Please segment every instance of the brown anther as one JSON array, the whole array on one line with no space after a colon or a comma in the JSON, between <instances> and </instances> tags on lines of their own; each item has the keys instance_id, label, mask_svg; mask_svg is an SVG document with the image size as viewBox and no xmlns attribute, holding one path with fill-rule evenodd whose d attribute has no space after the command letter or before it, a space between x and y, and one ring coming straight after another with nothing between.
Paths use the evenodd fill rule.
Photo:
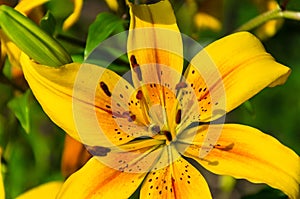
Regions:
<instances>
[{"instance_id":1,"label":"brown anther","mask_svg":"<svg viewBox=\"0 0 300 199\"><path fill-rule=\"evenodd\" d=\"M175 87L176 90L183 88L186 88L187 86L188 85L184 82L179 82Z\"/></svg>"},{"instance_id":2,"label":"brown anther","mask_svg":"<svg viewBox=\"0 0 300 199\"><path fill-rule=\"evenodd\" d=\"M99 146L90 146L86 145L87 150L94 156L106 156L111 150L110 148Z\"/></svg>"},{"instance_id":3,"label":"brown anther","mask_svg":"<svg viewBox=\"0 0 300 199\"><path fill-rule=\"evenodd\" d=\"M151 131L155 133L159 133L160 131L160 127L158 125L154 125L156 126L151 127Z\"/></svg>"},{"instance_id":4,"label":"brown anther","mask_svg":"<svg viewBox=\"0 0 300 199\"><path fill-rule=\"evenodd\" d=\"M142 74L140 69L140 65L138 64L136 59L134 55L131 55L130 60L130 62L134 71L136 74L139 81L143 80L142 79Z\"/></svg>"},{"instance_id":5,"label":"brown anther","mask_svg":"<svg viewBox=\"0 0 300 199\"><path fill-rule=\"evenodd\" d=\"M136 115L131 115L128 119L128 121L132 122L130 121L135 121L136 119Z\"/></svg>"},{"instance_id":6,"label":"brown anther","mask_svg":"<svg viewBox=\"0 0 300 199\"><path fill-rule=\"evenodd\" d=\"M128 111L126 111L122 113L122 116L127 117L131 116L130 115L130 112Z\"/></svg>"},{"instance_id":7,"label":"brown anther","mask_svg":"<svg viewBox=\"0 0 300 199\"><path fill-rule=\"evenodd\" d=\"M172 141L172 136L170 132L168 131L163 131L163 132L166 137L168 141Z\"/></svg>"},{"instance_id":8,"label":"brown anther","mask_svg":"<svg viewBox=\"0 0 300 199\"><path fill-rule=\"evenodd\" d=\"M143 98L143 94L141 90L138 90L137 94L136 95L136 99L141 100Z\"/></svg>"},{"instance_id":9,"label":"brown anther","mask_svg":"<svg viewBox=\"0 0 300 199\"><path fill-rule=\"evenodd\" d=\"M175 120L176 124L179 124L181 121L181 114L182 112L180 108L177 112Z\"/></svg>"},{"instance_id":10,"label":"brown anther","mask_svg":"<svg viewBox=\"0 0 300 199\"><path fill-rule=\"evenodd\" d=\"M108 87L105 83L101 81L100 84L100 86L104 93L109 97L111 97L111 92L110 92Z\"/></svg>"}]
</instances>

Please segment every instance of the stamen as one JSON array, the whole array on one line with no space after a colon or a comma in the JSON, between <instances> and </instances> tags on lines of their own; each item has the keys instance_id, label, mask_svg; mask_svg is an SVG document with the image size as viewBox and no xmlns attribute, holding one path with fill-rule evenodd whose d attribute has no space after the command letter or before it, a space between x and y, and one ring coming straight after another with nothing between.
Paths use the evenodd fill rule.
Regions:
<instances>
[{"instance_id":1,"label":"stamen","mask_svg":"<svg viewBox=\"0 0 300 199\"><path fill-rule=\"evenodd\" d=\"M136 97L139 101L140 100L143 98L143 94L141 90L138 90L137 95L136 93Z\"/></svg>"},{"instance_id":2,"label":"stamen","mask_svg":"<svg viewBox=\"0 0 300 199\"><path fill-rule=\"evenodd\" d=\"M130 112L128 111L126 111L122 113L122 116L127 117L131 116L130 115Z\"/></svg>"},{"instance_id":3,"label":"stamen","mask_svg":"<svg viewBox=\"0 0 300 199\"><path fill-rule=\"evenodd\" d=\"M105 83L101 81L100 84L100 86L105 94L109 97L111 97L111 92L110 92L108 87Z\"/></svg>"},{"instance_id":4,"label":"stamen","mask_svg":"<svg viewBox=\"0 0 300 199\"><path fill-rule=\"evenodd\" d=\"M170 132L168 131L163 131L163 132L166 137L168 141L172 141L172 136Z\"/></svg>"},{"instance_id":5,"label":"stamen","mask_svg":"<svg viewBox=\"0 0 300 199\"><path fill-rule=\"evenodd\" d=\"M151 127L151 131L155 133L159 133L160 131L160 127L157 125L155 125Z\"/></svg>"},{"instance_id":6,"label":"stamen","mask_svg":"<svg viewBox=\"0 0 300 199\"><path fill-rule=\"evenodd\" d=\"M130 115L130 117L128 119L129 122L135 121L136 119L136 115Z\"/></svg>"},{"instance_id":7,"label":"stamen","mask_svg":"<svg viewBox=\"0 0 300 199\"><path fill-rule=\"evenodd\" d=\"M186 88L187 86L188 85L184 82L179 82L175 87L176 90L178 90L182 88Z\"/></svg>"},{"instance_id":8,"label":"stamen","mask_svg":"<svg viewBox=\"0 0 300 199\"><path fill-rule=\"evenodd\" d=\"M90 146L86 145L87 150L94 156L107 156L107 152L108 154L111 150L110 148L99 146Z\"/></svg>"},{"instance_id":9,"label":"stamen","mask_svg":"<svg viewBox=\"0 0 300 199\"><path fill-rule=\"evenodd\" d=\"M176 124L179 124L181 121L181 114L182 112L180 108L177 112L175 122L176 120Z\"/></svg>"},{"instance_id":10,"label":"stamen","mask_svg":"<svg viewBox=\"0 0 300 199\"><path fill-rule=\"evenodd\" d=\"M230 144L225 146L221 146L220 144L213 145L213 148L218 149L224 151L229 151L233 149L234 145L234 143L232 143Z\"/></svg>"},{"instance_id":11,"label":"stamen","mask_svg":"<svg viewBox=\"0 0 300 199\"><path fill-rule=\"evenodd\" d=\"M138 64L136 59L134 55L131 55L130 60L130 62L134 71L137 75L139 81L143 80L142 79L142 74L140 69L140 65Z\"/></svg>"}]
</instances>

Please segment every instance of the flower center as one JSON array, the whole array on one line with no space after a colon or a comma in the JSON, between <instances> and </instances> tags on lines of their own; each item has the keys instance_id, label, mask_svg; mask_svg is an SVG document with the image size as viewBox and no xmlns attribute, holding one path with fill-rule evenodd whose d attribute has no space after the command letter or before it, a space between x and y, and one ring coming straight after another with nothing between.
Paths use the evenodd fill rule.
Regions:
<instances>
[{"instance_id":1,"label":"flower center","mask_svg":"<svg viewBox=\"0 0 300 199\"><path fill-rule=\"evenodd\" d=\"M165 110L160 104L156 104L152 106L149 108L148 113L150 121L149 129L157 139L162 139L166 140L167 145L168 144L173 141L173 137L169 129L167 122L167 116L165 112Z\"/></svg>"}]
</instances>

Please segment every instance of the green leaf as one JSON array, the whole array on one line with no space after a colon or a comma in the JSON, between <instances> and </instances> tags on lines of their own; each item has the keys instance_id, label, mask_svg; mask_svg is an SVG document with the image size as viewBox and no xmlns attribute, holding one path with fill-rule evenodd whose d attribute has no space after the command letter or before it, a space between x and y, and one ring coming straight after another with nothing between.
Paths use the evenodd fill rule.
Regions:
<instances>
[{"instance_id":1,"label":"green leaf","mask_svg":"<svg viewBox=\"0 0 300 199\"><path fill-rule=\"evenodd\" d=\"M118 65L113 63L107 67L109 69L113 71L114 71L120 75L122 75L128 71L130 70L129 65L125 66L127 65Z\"/></svg>"},{"instance_id":2,"label":"green leaf","mask_svg":"<svg viewBox=\"0 0 300 199\"><path fill-rule=\"evenodd\" d=\"M26 133L29 133L30 131L30 114L29 103L31 95L31 91L29 90L27 90L24 95L18 96L14 98L8 102L8 106L15 115L19 121Z\"/></svg>"},{"instance_id":3,"label":"green leaf","mask_svg":"<svg viewBox=\"0 0 300 199\"><path fill-rule=\"evenodd\" d=\"M242 104L243 106L251 116L255 116L255 109L250 101L247 101Z\"/></svg>"},{"instance_id":4,"label":"green leaf","mask_svg":"<svg viewBox=\"0 0 300 199\"><path fill-rule=\"evenodd\" d=\"M84 54L84 57L87 58L90 54L100 43L106 39L113 33L118 33L125 30L123 25L124 21L115 15L110 13L103 12L98 15L95 21L91 24L89 28L86 46Z\"/></svg>"},{"instance_id":5,"label":"green leaf","mask_svg":"<svg viewBox=\"0 0 300 199\"><path fill-rule=\"evenodd\" d=\"M40 27L46 32L50 35L53 35L54 31L55 31L56 21L54 17L51 13L52 12L48 11L45 16L41 19L40 23Z\"/></svg>"}]
</instances>

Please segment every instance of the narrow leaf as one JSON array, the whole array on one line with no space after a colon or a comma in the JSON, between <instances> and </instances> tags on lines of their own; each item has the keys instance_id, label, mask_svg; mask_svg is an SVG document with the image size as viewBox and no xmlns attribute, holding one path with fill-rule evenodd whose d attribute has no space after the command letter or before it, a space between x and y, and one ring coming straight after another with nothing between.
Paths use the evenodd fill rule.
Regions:
<instances>
[{"instance_id":1,"label":"narrow leaf","mask_svg":"<svg viewBox=\"0 0 300 199\"><path fill-rule=\"evenodd\" d=\"M29 104L31 93L31 92L32 91L28 90L23 94L24 95L18 96L9 101L8 106L15 115L19 121L23 129L24 129L26 133L29 133L30 131L30 119L29 115L30 113Z\"/></svg>"},{"instance_id":2,"label":"narrow leaf","mask_svg":"<svg viewBox=\"0 0 300 199\"><path fill-rule=\"evenodd\" d=\"M115 15L113 14L104 12L104 13L99 14L94 22L90 25L88 33L87 42L84 54L85 56L83 57L87 58L90 54L100 43L106 39L113 33L117 33L125 30L123 26L124 21Z\"/></svg>"}]
</instances>

